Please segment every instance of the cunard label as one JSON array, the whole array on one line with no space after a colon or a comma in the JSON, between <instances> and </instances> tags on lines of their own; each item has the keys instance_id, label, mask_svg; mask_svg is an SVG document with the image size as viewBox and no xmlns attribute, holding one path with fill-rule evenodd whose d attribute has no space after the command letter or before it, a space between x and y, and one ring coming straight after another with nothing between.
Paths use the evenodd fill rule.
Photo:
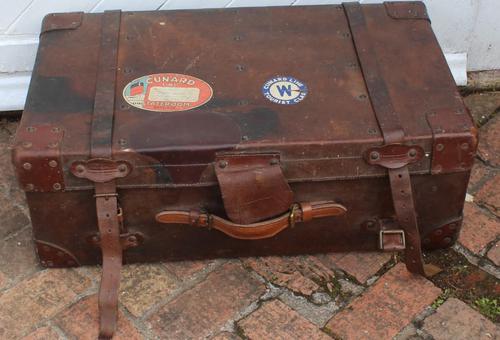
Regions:
<instances>
[{"instance_id":1,"label":"cunard label","mask_svg":"<svg viewBox=\"0 0 500 340\"><path fill-rule=\"evenodd\" d=\"M151 111L165 112L184 111L196 108L208 102L212 97L213 91L210 85L206 82L198 78L188 75L172 73L161 73L144 76L136 79L127 84L123 91L123 98L131 105L138 108Z\"/></svg>"},{"instance_id":2,"label":"cunard label","mask_svg":"<svg viewBox=\"0 0 500 340\"><path fill-rule=\"evenodd\" d=\"M262 87L262 94L269 100L274 103L284 105L292 105L297 104L303 100L306 96L308 92L308 89L305 83L295 78L288 76L280 76L267 80Z\"/></svg>"}]
</instances>

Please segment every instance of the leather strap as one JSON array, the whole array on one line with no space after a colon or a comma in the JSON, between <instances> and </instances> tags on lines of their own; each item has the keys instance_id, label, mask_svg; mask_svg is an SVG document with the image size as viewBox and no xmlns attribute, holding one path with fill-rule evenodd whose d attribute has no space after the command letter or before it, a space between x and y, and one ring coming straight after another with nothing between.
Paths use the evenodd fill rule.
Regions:
<instances>
[{"instance_id":1,"label":"leather strap","mask_svg":"<svg viewBox=\"0 0 500 340\"><path fill-rule=\"evenodd\" d=\"M100 317L99 339L111 339L116 329L117 317L118 297L123 250L120 241L120 224L118 214L118 205L115 178L103 183L95 182L95 189L97 220L101 240L102 260L102 276L100 285L98 302ZM114 109L119 34L121 15L121 11L105 11L101 18L101 37L95 98L91 129L91 159L112 159L112 136Z\"/></svg>"},{"instance_id":2,"label":"leather strap","mask_svg":"<svg viewBox=\"0 0 500 340\"><path fill-rule=\"evenodd\" d=\"M293 227L295 223L304 222L317 218L332 216L339 216L345 214L347 209L343 206L334 202L326 201L324 202L303 203L291 205L290 211L278 217L269 220L251 224L238 224L214 215L192 211L163 211L156 215L156 220L161 223L170 224L185 224L198 227L213 228L218 230L233 238L247 240L255 240L269 238L274 236L288 227Z\"/></svg>"},{"instance_id":3,"label":"leather strap","mask_svg":"<svg viewBox=\"0 0 500 340\"><path fill-rule=\"evenodd\" d=\"M392 104L389 92L380 71L364 16L362 7L359 3L354 2L350 3L342 3L346 14L354 44L374 112L383 136L385 144L403 143L405 135L399 117ZM407 164L395 169L388 169L394 209L400 227L404 230L407 245L405 249L406 266L410 272L425 275L419 230L408 168Z\"/></svg>"}]
</instances>

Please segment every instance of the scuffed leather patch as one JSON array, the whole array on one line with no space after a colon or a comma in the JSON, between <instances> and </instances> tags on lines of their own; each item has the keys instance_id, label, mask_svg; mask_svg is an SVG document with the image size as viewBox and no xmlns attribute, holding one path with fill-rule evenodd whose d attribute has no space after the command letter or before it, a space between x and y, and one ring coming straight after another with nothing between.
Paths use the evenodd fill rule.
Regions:
<instances>
[{"instance_id":1,"label":"scuffed leather patch","mask_svg":"<svg viewBox=\"0 0 500 340\"><path fill-rule=\"evenodd\" d=\"M57 30L71 29L75 29L79 27L82 22L83 12L74 12L70 13L54 13L46 15L43 21L42 26L41 33Z\"/></svg>"},{"instance_id":2,"label":"scuffed leather patch","mask_svg":"<svg viewBox=\"0 0 500 340\"><path fill-rule=\"evenodd\" d=\"M421 19L430 21L425 4L419 1L410 2L400 1L398 2L384 2L387 14L391 17L395 19Z\"/></svg>"}]
</instances>

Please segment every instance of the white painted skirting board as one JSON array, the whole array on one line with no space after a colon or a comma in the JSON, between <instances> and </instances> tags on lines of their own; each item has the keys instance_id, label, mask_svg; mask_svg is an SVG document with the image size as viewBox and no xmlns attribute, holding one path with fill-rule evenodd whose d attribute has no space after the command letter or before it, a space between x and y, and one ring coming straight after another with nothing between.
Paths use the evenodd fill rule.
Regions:
<instances>
[{"instance_id":1,"label":"white painted skirting board","mask_svg":"<svg viewBox=\"0 0 500 340\"><path fill-rule=\"evenodd\" d=\"M31 37L26 38L13 40L0 40L0 92L2 96L0 103L0 111L23 110L29 83L30 77L35 57L39 39ZM467 57L466 53L452 53L445 55L449 66L457 84L458 85L466 85L467 81L466 71ZM17 56L14 61L12 56Z\"/></svg>"}]
</instances>

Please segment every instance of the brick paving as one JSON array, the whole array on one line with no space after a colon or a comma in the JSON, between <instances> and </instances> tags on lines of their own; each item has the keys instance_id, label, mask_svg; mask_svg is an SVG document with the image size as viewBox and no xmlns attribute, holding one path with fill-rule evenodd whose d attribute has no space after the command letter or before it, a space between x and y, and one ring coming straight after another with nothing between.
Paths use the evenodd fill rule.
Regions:
<instances>
[{"instance_id":1,"label":"brick paving","mask_svg":"<svg viewBox=\"0 0 500 340\"><path fill-rule=\"evenodd\" d=\"M445 271L459 273L482 273L462 275L469 280L459 285L461 289L469 289L462 298L450 295L450 290L440 282L408 274L398 258L386 253L340 253L311 256L275 257L201 261L192 261L125 266L122 275L117 339L214 339L221 340L268 339L500 339L498 307L500 265L500 116L495 114L500 104L500 93L491 92L486 94L473 94L465 98L476 121L482 125L478 159L472 173L462 232L458 245L449 251L464 254L467 262ZM17 125L15 121L0 120L0 339L96 339L98 321L96 297L100 272L98 266L48 271L38 265L34 251L29 219L22 192L17 186L10 163L9 144ZM485 294L492 307L488 311L481 307L469 296ZM477 293L482 276L489 276L489 291ZM476 266L481 268L470 272Z\"/></svg>"}]
</instances>

